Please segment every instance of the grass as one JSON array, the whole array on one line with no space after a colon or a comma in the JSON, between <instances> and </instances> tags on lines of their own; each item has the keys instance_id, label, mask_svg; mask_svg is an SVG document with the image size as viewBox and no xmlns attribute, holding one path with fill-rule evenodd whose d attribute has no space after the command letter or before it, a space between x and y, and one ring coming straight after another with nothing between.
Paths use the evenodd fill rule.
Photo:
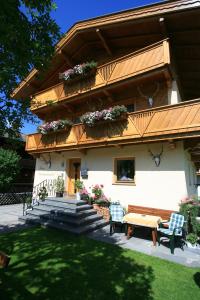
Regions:
<instances>
[{"instance_id":1,"label":"grass","mask_svg":"<svg viewBox=\"0 0 200 300\"><path fill-rule=\"evenodd\" d=\"M80 237L64 232L60 232L52 229L30 228L31 229L0 235L0 248L12 256L10 265L7 270L0 269L0 300L23 300L36 299L51 300L79 299L83 300L104 299L158 300L200 299L200 269L189 268L135 252L129 250L125 250L117 246L91 240L85 237Z\"/></svg>"}]
</instances>

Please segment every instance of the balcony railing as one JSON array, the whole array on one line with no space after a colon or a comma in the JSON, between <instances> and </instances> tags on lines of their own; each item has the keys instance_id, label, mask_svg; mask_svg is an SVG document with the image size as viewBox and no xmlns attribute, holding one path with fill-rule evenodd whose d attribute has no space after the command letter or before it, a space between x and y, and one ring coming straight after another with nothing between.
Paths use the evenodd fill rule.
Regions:
<instances>
[{"instance_id":1,"label":"balcony railing","mask_svg":"<svg viewBox=\"0 0 200 300\"><path fill-rule=\"evenodd\" d=\"M65 131L43 136L39 133L28 135L26 143L26 150L30 152L43 152L56 151L86 148L118 144L137 143L159 140L167 140L171 138L179 139L177 138L200 136L200 100L184 102L174 105L170 105L166 106L139 112L129 113L127 120L120 120L116 122L111 122L106 124L102 124L92 128L88 128L81 124L74 125L69 131Z\"/></svg>"},{"instance_id":2,"label":"balcony railing","mask_svg":"<svg viewBox=\"0 0 200 300\"><path fill-rule=\"evenodd\" d=\"M77 81L69 85L62 82L48 89L42 91L34 95L31 106L31 110L35 110L48 104L48 102L56 102L66 100L73 97L79 96L84 93L91 92L104 87L108 85L122 81L143 73L156 69L170 63L169 49L169 45L167 39L125 56L103 65L98 67L96 73L93 77L86 78L77 82Z\"/></svg>"}]
</instances>

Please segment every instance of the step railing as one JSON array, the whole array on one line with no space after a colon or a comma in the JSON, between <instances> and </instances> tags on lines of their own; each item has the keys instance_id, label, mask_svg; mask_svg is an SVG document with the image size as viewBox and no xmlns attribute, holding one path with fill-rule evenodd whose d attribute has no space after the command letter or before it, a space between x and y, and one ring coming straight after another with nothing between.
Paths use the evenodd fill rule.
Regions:
<instances>
[{"instance_id":1,"label":"step railing","mask_svg":"<svg viewBox=\"0 0 200 300\"><path fill-rule=\"evenodd\" d=\"M31 199L26 199L23 203L23 215L26 215L27 211L32 210L35 205L39 205L40 195L43 188L46 188L46 191L48 195L45 197L54 197L56 194L55 187L55 183L56 179L45 179L45 180L41 182L33 187L33 191L31 196Z\"/></svg>"}]
</instances>

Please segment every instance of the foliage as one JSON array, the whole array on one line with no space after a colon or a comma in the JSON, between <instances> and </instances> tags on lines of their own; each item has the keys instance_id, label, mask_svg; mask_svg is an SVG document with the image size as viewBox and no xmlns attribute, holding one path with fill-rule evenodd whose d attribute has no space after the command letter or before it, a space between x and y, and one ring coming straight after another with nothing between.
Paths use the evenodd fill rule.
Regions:
<instances>
[{"instance_id":1,"label":"foliage","mask_svg":"<svg viewBox=\"0 0 200 300\"><path fill-rule=\"evenodd\" d=\"M198 203L194 202L190 203L186 202L184 202L180 204L180 212L183 216L184 214L185 219L187 222L187 232L190 233L194 233L200 235L200 224L197 222L196 217L198 217L200 214L200 206Z\"/></svg>"},{"instance_id":2,"label":"foliage","mask_svg":"<svg viewBox=\"0 0 200 300\"><path fill-rule=\"evenodd\" d=\"M60 37L59 27L51 17L51 11L57 7L52 0L43 0L39 1L29 0L10 0L8 1L1 1L0 18L1 27L0 42L0 127L0 135L4 135L6 133L13 135L17 134L23 125L24 120L34 122L35 120L29 109L30 103L30 99L24 99L20 101L17 101L10 99L10 95L19 82L24 79L33 67L35 67L39 70L44 70L48 65L48 63L54 52L54 45Z\"/></svg>"},{"instance_id":3,"label":"foliage","mask_svg":"<svg viewBox=\"0 0 200 300\"><path fill-rule=\"evenodd\" d=\"M191 233L186 236L186 240L192 244L193 245L195 245L197 243L198 239L198 238L197 234L193 233Z\"/></svg>"},{"instance_id":4,"label":"foliage","mask_svg":"<svg viewBox=\"0 0 200 300\"><path fill-rule=\"evenodd\" d=\"M48 195L48 193L46 187L41 187L39 190L39 191L38 195L40 200L44 201L45 199Z\"/></svg>"},{"instance_id":5,"label":"foliage","mask_svg":"<svg viewBox=\"0 0 200 300\"><path fill-rule=\"evenodd\" d=\"M200 299L200 282L199 284L200 273L199 268L188 267L151 256L130 250L111 244L91 239L83 235L77 236L64 231L36 227L0 235L0 244L2 250L12 257L9 267L6 271L0 269L0 273L1 283L0 288L1 300L11 300L46 299L50 300L67 299L77 300L82 299L87 300L92 299L101 300L105 299L120 300L124 299L131 300L159 300L163 299L168 300L185 300ZM37 252L32 250L37 248Z\"/></svg>"},{"instance_id":6,"label":"foliage","mask_svg":"<svg viewBox=\"0 0 200 300\"><path fill-rule=\"evenodd\" d=\"M53 106L58 105L56 104L58 103L53 100L46 100L46 102L45 102L47 106Z\"/></svg>"},{"instance_id":7,"label":"foliage","mask_svg":"<svg viewBox=\"0 0 200 300\"><path fill-rule=\"evenodd\" d=\"M38 127L38 132L44 135L49 133L50 132L55 132L61 129L67 128L71 126L72 124L72 122L70 120L66 119L64 120L60 120L49 122L47 122L39 126Z\"/></svg>"},{"instance_id":8,"label":"foliage","mask_svg":"<svg viewBox=\"0 0 200 300\"><path fill-rule=\"evenodd\" d=\"M68 81L72 80L77 77L83 77L87 75L91 70L96 69L97 65L97 63L93 61L89 62L88 62L74 66L72 69L68 69L68 70L64 72L59 74L59 78L62 79L66 81Z\"/></svg>"},{"instance_id":9,"label":"foliage","mask_svg":"<svg viewBox=\"0 0 200 300\"><path fill-rule=\"evenodd\" d=\"M108 120L112 121L116 120L122 116L122 115L127 113L127 108L123 105L119 106L119 105L116 106L108 108L110 109L105 109L101 111L89 112L88 112L80 117L81 121L81 122L90 127L92 127L97 123L101 121L105 121Z\"/></svg>"},{"instance_id":10,"label":"foliage","mask_svg":"<svg viewBox=\"0 0 200 300\"><path fill-rule=\"evenodd\" d=\"M25 200L25 204L26 203L28 208L31 207L32 201L32 197L31 196L27 196Z\"/></svg>"},{"instance_id":11,"label":"foliage","mask_svg":"<svg viewBox=\"0 0 200 300\"><path fill-rule=\"evenodd\" d=\"M56 179L55 184L55 186L56 192L61 193L65 192L64 191L64 179L60 176Z\"/></svg>"},{"instance_id":12,"label":"foliage","mask_svg":"<svg viewBox=\"0 0 200 300\"><path fill-rule=\"evenodd\" d=\"M20 170L19 162L21 158L20 157L15 151L7 149L0 148L0 191L2 192L6 192L9 188L11 184L17 176Z\"/></svg>"},{"instance_id":13,"label":"foliage","mask_svg":"<svg viewBox=\"0 0 200 300\"><path fill-rule=\"evenodd\" d=\"M75 187L77 190L78 191L82 190L84 188L83 181L82 181L78 179L75 181Z\"/></svg>"},{"instance_id":14,"label":"foliage","mask_svg":"<svg viewBox=\"0 0 200 300\"><path fill-rule=\"evenodd\" d=\"M95 184L97 185L92 186L92 190L93 196L92 194L93 203L98 204L102 206L109 206L110 202L106 196L104 195L103 188L104 187L101 183L101 185Z\"/></svg>"}]
</instances>

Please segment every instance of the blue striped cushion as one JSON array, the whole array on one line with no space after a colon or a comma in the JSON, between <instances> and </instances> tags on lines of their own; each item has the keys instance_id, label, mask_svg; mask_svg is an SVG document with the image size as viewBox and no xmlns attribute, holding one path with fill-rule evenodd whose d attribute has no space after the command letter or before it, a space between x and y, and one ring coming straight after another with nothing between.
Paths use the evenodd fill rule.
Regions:
<instances>
[{"instance_id":1,"label":"blue striped cushion","mask_svg":"<svg viewBox=\"0 0 200 300\"><path fill-rule=\"evenodd\" d=\"M112 203L110 206L109 211L110 209L111 220L117 222L123 222L123 218L125 213L123 207L118 203Z\"/></svg>"}]
</instances>

